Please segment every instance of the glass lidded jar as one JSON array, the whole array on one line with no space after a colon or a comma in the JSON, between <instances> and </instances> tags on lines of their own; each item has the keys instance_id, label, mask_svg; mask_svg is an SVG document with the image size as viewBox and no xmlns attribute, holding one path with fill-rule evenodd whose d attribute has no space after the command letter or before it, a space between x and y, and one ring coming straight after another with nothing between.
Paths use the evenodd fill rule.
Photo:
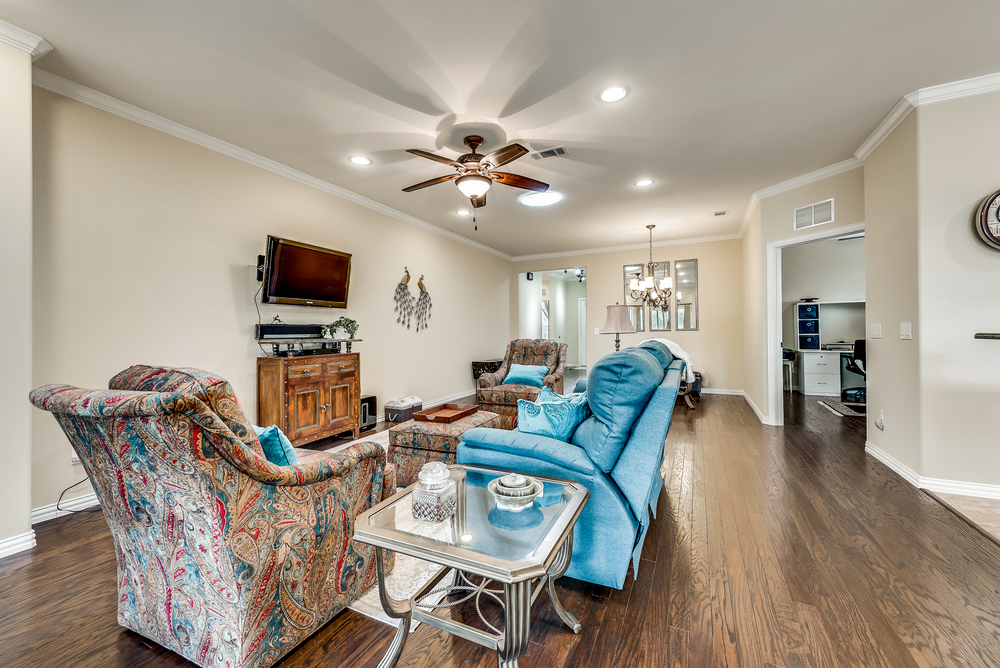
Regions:
<instances>
[{"instance_id":1,"label":"glass lidded jar","mask_svg":"<svg viewBox=\"0 0 1000 668\"><path fill-rule=\"evenodd\" d=\"M448 518L454 513L457 504L456 483L451 479L450 472L446 464L442 462L431 462L424 464L418 475L418 481L412 493L412 514L415 519L427 522L440 522Z\"/></svg>"}]
</instances>

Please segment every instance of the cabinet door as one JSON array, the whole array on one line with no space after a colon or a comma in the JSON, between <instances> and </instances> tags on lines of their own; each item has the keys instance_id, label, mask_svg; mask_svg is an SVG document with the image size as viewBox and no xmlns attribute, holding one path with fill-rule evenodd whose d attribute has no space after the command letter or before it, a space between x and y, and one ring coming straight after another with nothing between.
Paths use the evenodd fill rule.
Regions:
<instances>
[{"instance_id":1,"label":"cabinet door","mask_svg":"<svg viewBox=\"0 0 1000 668\"><path fill-rule=\"evenodd\" d=\"M346 377L336 378L326 381L326 406L325 410L327 425L335 430L342 425L343 430L349 429L351 420L355 417L354 412L355 397L354 399L355 377L353 375Z\"/></svg>"},{"instance_id":2,"label":"cabinet door","mask_svg":"<svg viewBox=\"0 0 1000 668\"><path fill-rule=\"evenodd\" d=\"M291 431L287 436L292 442L320 431L326 426L326 412L324 408L323 383L319 382L290 384L288 388L287 399L288 420Z\"/></svg>"}]
</instances>

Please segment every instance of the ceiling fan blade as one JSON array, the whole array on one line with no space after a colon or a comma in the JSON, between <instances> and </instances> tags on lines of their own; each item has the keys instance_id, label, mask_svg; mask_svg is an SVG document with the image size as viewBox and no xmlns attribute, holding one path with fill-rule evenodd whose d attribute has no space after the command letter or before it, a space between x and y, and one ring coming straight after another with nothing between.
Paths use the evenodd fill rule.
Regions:
<instances>
[{"instance_id":1,"label":"ceiling fan blade","mask_svg":"<svg viewBox=\"0 0 1000 668\"><path fill-rule=\"evenodd\" d=\"M488 176L500 184L541 192L548 191L549 185L543 182L527 177L510 173L500 172L491 172Z\"/></svg>"},{"instance_id":2,"label":"ceiling fan blade","mask_svg":"<svg viewBox=\"0 0 1000 668\"><path fill-rule=\"evenodd\" d=\"M472 202L472 206L475 208L481 208L486 206L486 197L487 193L483 193L479 198L470 198Z\"/></svg>"},{"instance_id":3,"label":"ceiling fan blade","mask_svg":"<svg viewBox=\"0 0 1000 668\"><path fill-rule=\"evenodd\" d=\"M529 150L519 144L515 143L499 149L488 154L480 162L489 163L495 168L502 166L527 154Z\"/></svg>"},{"instance_id":4,"label":"ceiling fan blade","mask_svg":"<svg viewBox=\"0 0 1000 668\"><path fill-rule=\"evenodd\" d=\"M446 176L439 177L422 182L403 189L403 192L410 192L424 188L441 183L452 181L458 178L458 174L454 174Z\"/></svg>"},{"instance_id":5,"label":"ceiling fan blade","mask_svg":"<svg viewBox=\"0 0 1000 668\"><path fill-rule=\"evenodd\" d=\"M407 149L406 152L435 161L457 167L461 167L462 165L456 161L433 153L419 149Z\"/></svg>"}]
</instances>

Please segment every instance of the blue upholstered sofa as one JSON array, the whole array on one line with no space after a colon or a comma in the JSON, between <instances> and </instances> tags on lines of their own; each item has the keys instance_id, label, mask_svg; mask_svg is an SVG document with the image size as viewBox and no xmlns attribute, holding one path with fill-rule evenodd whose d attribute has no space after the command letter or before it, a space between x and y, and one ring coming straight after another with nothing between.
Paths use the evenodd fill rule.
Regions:
<instances>
[{"instance_id":1,"label":"blue upholstered sofa","mask_svg":"<svg viewBox=\"0 0 1000 668\"><path fill-rule=\"evenodd\" d=\"M620 589L624 584L630 559L637 575L643 541L663 483L660 473L666 439L685 364L672 356L667 347L655 341L646 341L636 347L609 354L595 364L588 378L588 402L592 415L581 424L567 442L523 432L480 428L466 431L456 453L458 462L513 470L524 473L571 479L588 487L591 497L575 526L572 562L566 576Z\"/></svg>"}]
</instances>

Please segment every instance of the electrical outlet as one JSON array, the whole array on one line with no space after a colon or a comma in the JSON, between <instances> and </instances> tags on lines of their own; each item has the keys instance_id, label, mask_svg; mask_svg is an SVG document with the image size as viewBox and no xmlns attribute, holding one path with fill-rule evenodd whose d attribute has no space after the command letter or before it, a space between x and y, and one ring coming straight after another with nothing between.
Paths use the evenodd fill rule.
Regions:
<instances>
[{"instance_id":1,"label":"electrical outlet","mask_svg":"<svg viewBox=\"0 0 1000 668\"><path fill-rule=\"evenodd\" d=\"M879 409L878 418L874 421L874 425L880 430L884 430L884 418L883 411Z\"/></svg>"},{"instance_id":2,"label":"electrical outlet","mask_svg":"<svg viewBox=\"0 0 1000 668\"><path fill-rule=\"evenodd\" d=\"M881 323L871 323L871 339L882 339L882 328Z\"/></svg>"},{"instance_id":3,"label":"electrical outlet","mask_svg":"<svg viewBox=\"0 0 1000 668\"><path fill-rule=\"evenodd\" d=\"M912 323L908 322L901 322L900 325L900 340L912 340Z\"/></svg>"}]
</instances>

